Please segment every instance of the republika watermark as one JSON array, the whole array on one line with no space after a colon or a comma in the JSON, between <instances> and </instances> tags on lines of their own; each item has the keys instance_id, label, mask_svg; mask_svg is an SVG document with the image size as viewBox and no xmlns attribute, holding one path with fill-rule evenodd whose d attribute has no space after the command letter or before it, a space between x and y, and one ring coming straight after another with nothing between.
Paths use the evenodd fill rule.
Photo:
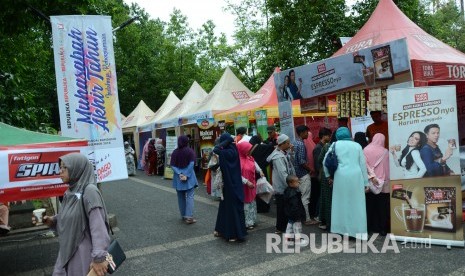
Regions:
<instances>
[{"instance_id":1,"label":"republika watermark","mask_svg":"<svg viewBox=\"0 0 465 276\"><path fill-rule=\"evenodd\" d=\"M357 253L361 254L370 252L373 253L400 253L399 247L393 235L384 237L380 236L376 233L367 238L367 234L357 234L355 240L351 242L348 236L342 236L338 234L330 233L316 234L311 232L309 235L303 234L285 234L281 235L268 233L266 235L266 253L300 253L301 248L309 247L310 251L315 254L332 253ZM411 246L402 245L403 248L431 248L431 239L427 239L419 243L416 241L410 240ZM379 238L385 240L381 243L374 243ZM321 238L317 245L317 236Z\"/></svg>"}]
</instances>

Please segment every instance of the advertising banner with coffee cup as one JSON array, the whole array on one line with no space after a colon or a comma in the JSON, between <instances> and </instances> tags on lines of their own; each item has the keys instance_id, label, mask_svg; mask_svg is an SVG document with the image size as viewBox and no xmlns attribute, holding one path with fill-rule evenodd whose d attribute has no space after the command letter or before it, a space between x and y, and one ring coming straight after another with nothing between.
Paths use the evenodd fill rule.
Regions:
<instances>
[{"instance_id":1,"label":"advertising banner with coffee cup","mask_svg":"<svg viewBox=\"0 0 465 276\"><path fill-rule=\"evenodd\" d=\"M356 52L330 58L309 64L285 70L274 74L275 82L277 91L284 91L278 97L280 102L285 100L288 93L292 99L309 98L321 96L347 90L358 90L368 88L386 86L393 84L408 82L412 81L410 64L406 39L405 38L359 50Z\"/></svg>"},{"instance_id":2,"label":"advertising banner with coffee cup","mask_svg":"<svg viewBox=\"0 0 465 276\"><path fill-rule=\"evenodd\" d=\"M210 156L213 150L214 144L216 137L216 130L214 118L209 118L207 119L200 119L197 121L197 125L199 128L200 143L201 161L201 168L208 169L208 163L210 159Z\"/></svg>"},{"instance_id":3,"label":"advertising banner with coffee cup","mask_svg":"<svg viewBox=\"0 0 465 276\"><path fill-rule=\"evenodd\" d=\"M388 107L391 203L391 231L397 239L402 240L406 238L431 239L433 244L443 244L463 247L462 210L460 154L457 146L458 136L458 129L456 95L455 86L437 86L431 87L388 89L387 94Z\"/></svg>"}]
</instances>

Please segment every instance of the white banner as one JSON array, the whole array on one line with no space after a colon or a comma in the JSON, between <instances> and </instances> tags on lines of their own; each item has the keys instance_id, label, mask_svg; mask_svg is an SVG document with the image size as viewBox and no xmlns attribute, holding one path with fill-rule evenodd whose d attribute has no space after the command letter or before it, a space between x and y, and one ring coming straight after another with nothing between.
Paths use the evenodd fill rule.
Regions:
<instances>
[{"instance_id":1,"label":"white banner","mask_svg":"<svg viewBox=\"0 0 465 276\"><path fill-rule=\"evenodd\" d=\"M117 88L116 73L113 48L111 20L110 16L51 16L52 25L56 80L61 122L61 131L63 136L88 139L90 148L86 150L92 153L92 157L96 162L96 171L102 172L99 182L109 181L127 178L127 173L123 145L123 140ZM107 167L111 163L111 170Z\"/></svg>"},{"instance_id":2,"label":"white banner","mask_svg":"<svg viewBox=\"0 0 465 276\"><path fill-rule=\"evenodd\" d=\"M311 98L350 89L355 90L362 89L368 87L379 87L399 83L411 81L410 64L406 39L398 39L390 42L359 50L359 51L297 67L288 69L274 74L276 88L281 98L286 98L291 97L294 99Z\"/></svg>"},{"instance_id":3,"label":"white banner","mask_svg":"<svg viewBox=\"0 0 465 276\"><path fill-rule=\"evenodd\" d=\"M460 163L456 96L455 86L436 86L431 87L388 89L389 141L391 152L390 156L391 162L391 180L400 179L418 178L430 176L461 175ZM415 170L399 163L403 151L408 152L409 146L419 150L422 160L418 160L419 165L413 159ZM439 157L430 160L426 160L428 143L435 154L441 155L445 162L437 163ZM423 167L427 168L423 175L415 174ZM415 141L409 141L413 134Z\"/></svg>"},{"instance_id":4,"label":"white banner","mask_svg":"<svg viewBox=\"0 0 465 276\"><path fill-rule=\"evenodd\" d=\"M280 132L281 134L285 134L289 137L291 142L295 140L295 136L294 123L292 111L292 102L290 101L283 101L278 103L279 114L280 124Z\"/></svg>"},{"instance_id":5,"label":"white banner","mask_svg":"<svg viewBox=\"0 0 465 276\"><path fill-rule=\"evenodd\" d=\"M460 175L460 156L459 149L456 92L455 86L436 86L428 87L393 89L387 89L389 134L390 176L390 185L391 231L397 239L412 238L428 238L433 240L435 244L455 245L463 247L462 206ZM460 241L455 244L451 241Z\"/></svg>"}]
</instances>

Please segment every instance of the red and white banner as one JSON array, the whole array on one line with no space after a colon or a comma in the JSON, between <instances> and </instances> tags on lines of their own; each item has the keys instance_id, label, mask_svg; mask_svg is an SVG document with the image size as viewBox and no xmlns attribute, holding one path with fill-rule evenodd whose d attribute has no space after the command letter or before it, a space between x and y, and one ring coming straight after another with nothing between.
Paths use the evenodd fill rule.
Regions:
<instances>
[{"instance_id":1,"label":"red and white banner","mask_svg":"<svg viewBox=\"0 0 465 276\"><path fill-rule=\"evenodd\" d=\"M113 36L110 16L89 16L51 16L56 76L62 135L68 137L88 139L89 147L83 151L90 154L88 159L95 160L96 170L102 172L99 176L98 181L103 182L127 178L127 172L124 153L117 85L113 46Z\"/></svg>"},{"instance_id":2,"label":"red and white banner","mask_svg":"<svg viewBox=\"0 0 465 276\"><path fill-rule=\"evenodd\" d=\"M57 196L62 195L67 188L68 184L63 184L59 176L59 166L58 161L59 157L72 152L82 152L88 155L81 149L86 149L87 141L76 141L42 144L37 144L21 146L4 147L0 148L0 164L6 168L5 173L0 174L0 202L12 201L48 197Z\"/></svg>"}]
</instances>

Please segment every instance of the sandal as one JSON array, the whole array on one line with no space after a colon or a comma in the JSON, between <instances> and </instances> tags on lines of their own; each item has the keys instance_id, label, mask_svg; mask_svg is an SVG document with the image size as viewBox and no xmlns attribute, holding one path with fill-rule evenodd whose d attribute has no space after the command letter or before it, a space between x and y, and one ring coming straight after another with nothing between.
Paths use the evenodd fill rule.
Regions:
<instances>
[{"instance_id":1,"label":"sandal","mask_svg":"<svg viewBox=\"0 0 465 276\"><path fill-rule=\"evenodd\" d=\"M219 232L215 231L214 231L213 235L215 236L213 237L221 237L221 234Z\"/></svg>"},{"instance_id":2,"label":"sandal","mask_svg":"<svg viewBox=\"0 0 465 276\"><path fill-rule=\"evenodd\" d=\"M235 242L238 240L234 238L227 240L230 242Z\"/></svg>"},{"instance_id":3,"label":"sandal","mask_svg":"<svg viewBox=\"0 0 465 276\"><path fill-rule=\"evenodd\" d=\"M197 222L198 221L193 218L187 218L186 220L185 218L185 223L188 224L193 224Z\"/></svg>"}]
</instances>

